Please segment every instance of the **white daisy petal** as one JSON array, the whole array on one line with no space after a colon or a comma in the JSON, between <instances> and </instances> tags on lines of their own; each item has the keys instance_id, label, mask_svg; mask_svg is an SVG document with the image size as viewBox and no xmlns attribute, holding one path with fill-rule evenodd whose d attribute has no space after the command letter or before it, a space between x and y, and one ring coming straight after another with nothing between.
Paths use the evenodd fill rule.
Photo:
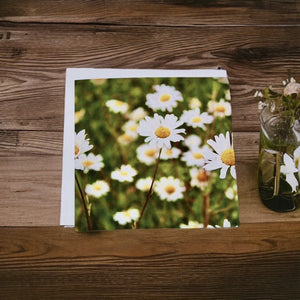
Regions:
<instances>
[{"instance_id":1,"label":"white daisy petal","mask_svg":"<svg viewBox=\"0 0 300 300\"><path fill-rule=\"evenodd\" d=\"M296 191L297 186L298 188L299 183L297 179L294 174L298 172L298 168L296 168L294 160L286 153L285 153L283 157L283 160L285 165L281 166L280 171L282 173L286 175L286 180L291 187L293 192Z\"/></svg>"},{"instance_id":2,"label":"white daisy petal","mask_svg":"<svg viewBox=\"0 0 300 300\"><path fill-rule=\"evenodd\" d=\"M230 169L231 176L235 179L236 179L236 170L235 166L231 166Z\"/></svg>"},{"instance_id":3,"label":"white daisy petal","mask_svg":"<svg viewBox=\"0 0 300 300\"><path fill-rule=\"evenodd\" d=\"M85 128L78 133L75 133L74 147L75 145L75 158L77 158L82 154L92 149L93 147L94 146L89 144L89 140L90 139L86 138Z\"/></svg>"}]
</instances>

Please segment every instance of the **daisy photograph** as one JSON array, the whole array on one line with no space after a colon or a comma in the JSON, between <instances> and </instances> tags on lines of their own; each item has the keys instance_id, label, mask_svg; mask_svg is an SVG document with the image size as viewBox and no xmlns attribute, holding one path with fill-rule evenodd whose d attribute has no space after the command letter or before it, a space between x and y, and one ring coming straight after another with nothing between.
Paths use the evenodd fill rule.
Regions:
<instances>
[{"instance_id":1,"label":"daisy photograph","mask_svg":"<svg viewBox=\"0 0 300 300\"><path fill-rule=\"evenodd\" d=\"M238 193L237 187L234 146L232 133L230 87L226 77L152 77L106 78L81 79L75 81L74 139L75 227L77 231L162 228L195 229L202 228L213 229L239 226ZM289 161L287 157L285 162L288 167ZM286 171L287 176L294 176Z\"/></svg>"}]
</instances>

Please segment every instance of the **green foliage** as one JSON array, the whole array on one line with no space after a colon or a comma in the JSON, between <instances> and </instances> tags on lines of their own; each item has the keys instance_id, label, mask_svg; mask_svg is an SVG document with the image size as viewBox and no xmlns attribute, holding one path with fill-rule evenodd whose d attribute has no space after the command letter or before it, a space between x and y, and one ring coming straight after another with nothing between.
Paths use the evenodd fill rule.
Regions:
<instances>
[{"instance_id":1,"label":"green foliage","mask_svg":"<svg viewBox=\"0 0 300 300\"><path fill-rule=\"evenodd\" d=\"M182 94L184 101L171 111L179 118L184 110L189 110L189 101L193 98L197 98L202 102L201 112L208 111L208 102L213 99L217 101L225 97L229 90L229 84L212 78L134 78L130 79L108 79L97 85L90 80L75 81L75 111L85 110L84 117L75 125L75 132L85 129L90 142L94 146L91 152L103 155L104 168L99 171L90 170L86 175L81 171L75 170L82 188L100 179L105 181L110 185L110 190L106 195L99 198L89 196L89 207L92 226L95 230L104 229L111 230L116 229L133 228L134 224L121 225L113 219L115 213L136 207L140 212L145 202L147 193L137 189L135 183L140 178L153 177L155 164L148 166L137 159L136 147L144 143L144 138L139 136L136 140L127 145L123 145L118 142L118 137L124 133L122 126L129 118L124 114L110 112L104 103L111 99L117 99L128 103L130 111L142 106L151 117L155 113L145 105L147 94L154 92L153 85L162 84L173 86ZM229 173L225 179L219 179L219 170L212 171L208 186L202 190L191 186L190 168L180 158L171 160L160 160L156 179L166 176L173 176L180 179L185 187L184 198L173 202L162 200L153 191L140 224L140 228L155 228L170 227L177 228L182 224L187 224L191 220L207 225L216 225L223 226L224 219L228 219L233 227L239 224L237 194L233 199L226 197L225 193L228 188L235 186L236 182L231 177ZM203 146L208 139L231 130L231 116L222 118L215 118L214 122L208 125L206 130L184 126L188 135L194 134L201 136ZM111 179L111 172L122 165L128 163L139 172L132 182L121 182ZM76 186L75 212L76 228L80 231L87 231L86 219L80 195ZM183 153L188 150L181 141L171 145L180 148ZM164 116L165 112L157 111ZM205 196L210 202L205 202Z\"/></svg>"}]
</instances>

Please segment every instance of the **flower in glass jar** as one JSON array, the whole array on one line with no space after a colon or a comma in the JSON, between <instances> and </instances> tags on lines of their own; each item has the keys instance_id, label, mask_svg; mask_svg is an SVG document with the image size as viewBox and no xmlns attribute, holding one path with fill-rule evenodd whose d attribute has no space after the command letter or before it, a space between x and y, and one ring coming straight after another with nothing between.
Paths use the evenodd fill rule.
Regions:
<instances>
[{"instance_id":1,"label":"flower in glass jar","mask_svg":"<svg viewBox=\"0 0 300 300\"><path fill-rule=\"evenodd\" d=\"M295 192L297 187L298 187L299 183L297 179L294 174L294 173L298 172L298 170L295 166L294 160L286 153L285 153L283 157L284 165L280 167L280 172L286 175L286 180L291 187L293 192Z\"/></svg>"},{"instance_id":2,"label":"flower in glass jar","mask_svg":"<svg viewBox=\"0 0 300 300\"><path fill-rule=\"evenodd\" d=\"M294 160L294 161L296 168L298 168L299 173L300 171L300 146L298 146L295 150L293 154Z\"/></svg>"}]
</instances>

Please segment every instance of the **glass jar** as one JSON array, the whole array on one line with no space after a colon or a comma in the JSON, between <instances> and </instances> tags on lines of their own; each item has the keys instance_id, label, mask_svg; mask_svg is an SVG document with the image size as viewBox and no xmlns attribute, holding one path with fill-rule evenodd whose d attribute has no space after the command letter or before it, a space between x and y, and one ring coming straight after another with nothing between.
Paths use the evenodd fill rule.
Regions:
<instances>
[{"instance_id":1,"label":"glass jar","mask_svg":"<svg viewBox=\"0 0 300 300\"><path fill-rule=\"evenodd\" d=\"M298 121L295 121L289 111L285 111L275 114L270 111L269 106L265 106L261 112L260 117L261 126L259 152L258 171L258 184L260 197L265 206L272 210L279 212L284 212L293 211L296 207L295 202L298 196L299 190L299 177L296 160L300 158L294 157L295 151L300 145L300 125Z\"/></svg>"}]
</instances>

